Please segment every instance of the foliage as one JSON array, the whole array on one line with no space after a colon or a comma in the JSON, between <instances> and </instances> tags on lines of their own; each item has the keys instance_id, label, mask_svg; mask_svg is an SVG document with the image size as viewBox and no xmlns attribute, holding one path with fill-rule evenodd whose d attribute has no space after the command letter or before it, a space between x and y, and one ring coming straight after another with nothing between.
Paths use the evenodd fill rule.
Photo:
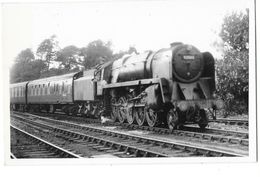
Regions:
<instances>
[{"instance_id":1,"label":"foliage","mask_svg":"<svg viewBox=\"0 0 260 177\"><path fill-rule=\"evenodd\" d=\"M248 47L249 37L249 13L246 9L246 13L240 12L234 12L230 15L227 15L224 20L220 34L224 44L224 55L223 59L216 61L216 72L218 81L217 88L217 94L224 100L226 104L225 115L233 113L244 113L248 112L248 79L249 69L248 65L249 59L249 51Z\"/></svg>"},{"instance_id":2,"label":"foliage","mask_svg":"<svg viewBox=\"0 0 260 177\"><path fill-rule=\"evenodd\" d=\"M35 79L39 77L39 73L42 69L44 66L44 64L36 64L40 61L36 60L35 61L35 57L31 49L25 49L19 53L15 60L15 62L10 71L10 81L11 83L16 82L20 82Z\"/></svg>"},{"instance_id":3,"label":"foliage","mask_svg":"<svg viewBox=\"0 0 260 177\"><path fill-rule=\"evenodd\" d=\"M77 68L79 71L79 67L83 65L82 64L81 57L79 56L80 52L80 49L75 46L71 45L66 47L57 52L57 57L56 61L57 61L61 62L60 67L63 68L67 69L69 72L69 70Z\"/></svg>"},{"instance_id":4,"label":"foliage","mask_svg":"<svg viewBox=\"0 0 260 177\"><path fill-rule=\"evenodd\" d=\"M86 69L93 67L96 65L107 61L113 59L113 52L111 48L111 42L105 42L98 40L91 42L85 48L79 48L73 45L66 46L62 49L59 48L57 40L55 34L49 38L42 41L39 46L36 52L36 58L31 49L26 49L20 52L16 58L15 63L12 67L10 71L10 83L21 82L41 78L65 74L73 72L77 72L85 66ZM55 61L57 65L55 67Z\"/></svg>"},{"instance_id":5,"label":"foliage","mask_svg":"<svg viewBox=\"0 0 260 177\"><path fill-rule=\"evenodd\" d=\"M81 51L80 56L83 56L83 64L87 70L88 69L94 67L95 65L103 63L110 60L113 56L113 52L111 48L111 42L104 43L104 42L100 40L96 40L94 41L89 43L87 46L80 49Z\"/></svg>"},{"instance_id":6,"label":"foliage","mask_svg":"<svg viewBox=\"0 0 260 177\"><path fill-rule=\"evenodd\" d=\"M51 37L42 41L39 46L37 50L36 55L42 60L46 62L47 70L51 67L50 66L51 62L55 60L57 56L57 52L59 49L58 41L57 40L55 35L52 35Z\"/></svg>"}]
</instances>

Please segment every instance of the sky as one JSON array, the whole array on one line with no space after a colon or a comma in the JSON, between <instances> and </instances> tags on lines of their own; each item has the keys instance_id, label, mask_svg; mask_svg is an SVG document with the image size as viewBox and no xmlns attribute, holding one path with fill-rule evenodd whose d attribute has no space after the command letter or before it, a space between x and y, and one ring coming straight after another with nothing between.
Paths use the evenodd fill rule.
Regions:
<instances>
[{"instance_id":1,"label":"sky","mask_svg":"<svg viewBox=\"0 0 260 177\"><path fill-rule=\"evenodd\" d=\"M11 66L16 56L24 49L30 48L35 52L38 46L44 39L48 38L54 34L58 37L59 44L61 48L70 45L74 45L78 47L84 47L91 41L99 39L112 42L114 51L127 50L130 46L134 46L140 52L147 50L158 50L161 48L169 47L170 43L178 41L196 46L202 52L207 51L212 52L215 57L220 57L221 54L214 48L213 43L220 40L218 35L220 31L224 16L233 11L245 10L245 8L250 6L250 0L188 0L134 1L124 1L113 0L109 1L92 1L72 3L4 3L2 6L2 50L4 60L8 61L8 67Z\"/></svg>"}]
</instances>

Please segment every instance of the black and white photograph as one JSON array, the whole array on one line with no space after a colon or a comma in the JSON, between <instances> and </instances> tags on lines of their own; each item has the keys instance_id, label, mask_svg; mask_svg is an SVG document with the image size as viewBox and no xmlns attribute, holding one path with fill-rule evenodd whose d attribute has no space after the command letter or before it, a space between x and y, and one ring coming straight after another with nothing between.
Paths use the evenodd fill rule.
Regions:
<instances>
[{"instance_id":1,"label":"black and white photograph","mask_svg":"<svg viewBox=\"0 0 260 177\"><path fill-rule=\"evenodd\" d=\"M155 0L139 1L131 0L123 1L111 0L111 1L20 2L2 2L2 61L3 89L5 165L48 164L84 163L88 164L157 163L257 162L256 74L255 17L255 1L251 0L182 0Z\"/></svg>"}]
</instances>

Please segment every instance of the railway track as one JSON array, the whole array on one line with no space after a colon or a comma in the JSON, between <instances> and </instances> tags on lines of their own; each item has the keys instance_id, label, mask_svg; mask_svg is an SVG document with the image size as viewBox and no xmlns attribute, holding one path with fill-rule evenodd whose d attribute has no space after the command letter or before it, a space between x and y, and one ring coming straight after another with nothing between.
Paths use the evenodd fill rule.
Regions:
<instances>
[{"instance_id":1,"label":"railway track","mask_svg":"<svg viewBox=\"0 0 260 177\"><path fill-rule=\"evenodd\" d=\"M217 120L210 119L209 122L223 123L229 125L233 125L244 126L248 127L248 120L234 119L215 119Z\"/></svg>"},{"instance_id":2,"label":"railway track","mask_svg":"<svg viewBox=\"0 0 260 177\"><path fill-rule=\"evenodd\" d=\"M207 128L203 130L200 130L202 129L196 127L184 126L181 130L177 130L171 131L170 130L166 128L162 128L154 127L152 128L148 126L143 126L141 127L137 125L121 124L120 125L127 129L136 129L152 131L161 134L170 134L178 136L187 137L191 137L202 140L206 140L215 142L231 144L235 144L244 146L248 146L249 144L248 137L248 133L233 131L222 130L216 129L212 129Z\"/></svg>"},{"instance_id":3,"label":"railway track","mask_svg":"<svg viewBox=\"0 0 260 177\"><path fill-rule=\"evenodd\" d=\"M121 123L116 122L114 123L109 122L102 124L105 125L111 126L115 125L119 127L122 127L122 129L131 130L140 130L151 131L160 134L164 134L168 135L171 134L176 136L187 137L192 137L200 140L204 140L222 143L232 144L231 145L235 144L248 147L249 143L248 138L249 138L248 133L244 132L225 130L215 129L211 128L207 128L203 130L197 127L189 126L184 126L181 130L177 130L171 131L167 128L159 127L139 126L135 124L130 125L126 123L121 124ZM82 120L82 122L85 123L90 123L99 124L101 120L93 119L86 119L79 117L80 118L77 117L79 121L80 124ZM62 115L64 116L63 118L58 116L57 120L75 121L75 117ZM23 114L21 115L30 116L34 116L36 115L26 113L28 114ZM46 117L41 117L44 118Z\"/></svg>"},{"instance_id":4,"label":"railway track","mask_svg":"<svg viewBox=\"0 0 260 177\"><path fill-rule=\"evenodd\" d=\"M215 148L206 147L203 145L200 146L177 142L158 138L134 135L116 131L109 130L104 128L82 125L45 118L39 117L34 120L27 119L17 116L15 117L25 122L40 126L48 127L61 136L67 136L67 138L75 137L78 143L89 143L95 147L99 148L107 153L111 153L112 152L124 154L124 158L127 154L129 158L130 157L173 157L196 156L246 156L247 154L242 151L238 152L238 153L231 150L220 148L219 149Z\"/></svg>"},{"instance_id":5,"label":"railway track","mask_svg":"<svg viewBox=\"0 0 260 177\"><path fill-rule=\"evenodd\" d=\"M12 159L27 158L79 158L81 157L68 151L51 143L44 140L35 136L16 127L12 125L10 126L11 130L11 138L12 136L11 143L11 155L10 155Z\"/></svg>"}]
</instances>

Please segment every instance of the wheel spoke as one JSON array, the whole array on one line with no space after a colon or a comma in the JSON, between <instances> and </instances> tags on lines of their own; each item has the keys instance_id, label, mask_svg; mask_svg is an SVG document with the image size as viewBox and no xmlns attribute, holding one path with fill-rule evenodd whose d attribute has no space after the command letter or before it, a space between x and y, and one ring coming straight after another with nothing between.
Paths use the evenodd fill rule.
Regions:
<instances>
[{"instance_id":1,"label":"wheel spoke","mask_svg":"<svg viewBox=\"0 0 260 177\"><path fill-rule=\"evenodd\" d=\"M111 118L113 121L114 122L117 120L118 116L118 112L117 108L115 104L116 104L116 98L112 98L111 101Z\"/></svg>"},{"instance_id":2,"label":"wheel spoke","mask_svg":"<svg viewBox=\"0 0 260 177\"><path fill-rule=\"evenodd\" d=\"M119 106L118 113L119 111L118 118L120 123L123 123L127 118L127 109L126 111L127 107L127 101L125 97L120 97L119 102L120 108Z\"/></svg>"},{"instance_id":3,"label":"wheel spoke","mask_svg":"<svg viewBox=\"0 0 260 177\"><path fill-rule=\"evenodd\" d=\"M152 127L157 126L159 123L159 117L157 112L152 109L148 108L149 109L145 109L145 114L146 120L149 126Z\"/></svg>"},{"instance_id":4,"label":"wheel spoke","mask_svg":"<svg viewBox=\"0 0 260 177\"><path fill-rule=\"evenodd\" d=\"M127 111L127 121L130 125L134 123L133 110L132 108L128 108Z\"/></svg>"},{"instance_id":5,"label":"wheel spoke","mask_svg":"<svg viewBox=\"0 0 260 177\"><path fill-rule=\"evenodd\" d=\"M136 120L139 126L140 126L144 125L145 121L144 108L138 108L138 115Z\"/></svg>"}]
</instances>

